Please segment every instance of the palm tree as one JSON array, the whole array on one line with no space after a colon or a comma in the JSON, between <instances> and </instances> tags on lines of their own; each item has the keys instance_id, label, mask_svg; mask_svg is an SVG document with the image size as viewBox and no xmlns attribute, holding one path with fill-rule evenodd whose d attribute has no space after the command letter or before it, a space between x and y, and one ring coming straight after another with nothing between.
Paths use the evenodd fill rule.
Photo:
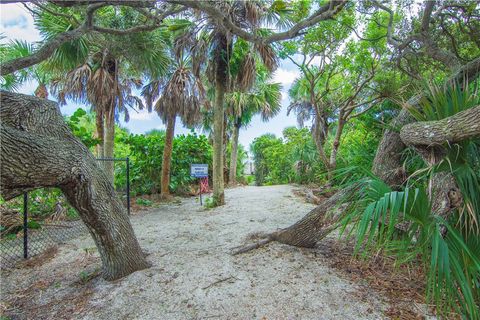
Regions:
<instances>
[{"instance_id":1,"label":"palm tree","mask_svg":"<svg viewBox=\"0 0 480 320\"><path fill-rule=\"evenodd\" d=\"M152 110L153 100L158 99L153 107L166 125L166 131L165 142L162 159L161 184L161 197L165 199L170 196L169 188L171 163L175 123L177 115L186 126L191 126L198 122L201 116L200 110L202 105L205 101L205 91L198 73L194 75L191 56L182 49L176 59L176 63L172 68L169 74L163 79L152 81L143 88L142 95L146 99L147 109Z\"/></svg>"},{"instance_id":2,"label":"palm tree","mask_svg":"<svg viewBox=\"0 0 480 320\"><path fill-rule=\"evenodd\" d=\"M268 77L258 77L253 90L246 92L236 91L228 94L226 98L227 104L227 114L232 117L233 123L231 143L231 152L229 176L229 184L236 184L236 178L238 144L240 128L248 125L254 115L260 114L263 121L267 121L279 113L281 106L281 92L282 86L278 83L270 83Z\"/></svg>"},{"instance_id":3,"label":"palm tree","mask_svg":"<svg viewBox=\"0 0 480 320\"><path fill-rule=\"evenodd\" d=\"M100 143L97 147L97 157L114 158L114 145L115 123L119 118L119 114L123 114L128 122L128 107L143 108L142 101L131 93L134 88L140 88L142 84L141 79L146 76L157 76L166 71L170 62L166 49L169 44L170 37L165 31L157 30L156 31L116 36L92 33L62 45L54 53L44 64L45 69L57 77L52 82L53 92L61 103L65 104L67 99L72 99L80 102L89 104L96 115L96 134ZM35 22L37 27L47 41L60 33L73 27L77 27L80 22L72 16L62 16L51 14L48 10L38 9ZM135 10L123 9L129 11L119 14L114 11L104 13L104 26L109 27L121 25L127 28L135 25L140 18ZM113 182L113 162L105 162L105 169Z\"/></svg>"},{"instance_id":4,"label":"palm tree","mask_svg":"<svg viewBox=\"0 0 480 320\"><path fill-rule=\"evenodd\" d=\"M45 99L48 99L48 91L46 86L49 80L49 74L42 67L42 63L19 71L1 78L0 88L7 90L14 91L18 90L20 85L27 80L32 80L37 81L38 85L34 92L35 96ZM0 61L3 61L26 56L31 55L35 48L36 47L32 44L22 40L14 40L7 43L0 44ZM4 37L0 37L1 41Z\"/></svg>"},{"instance_id":5,"label":"palm tree","mask_svg":"<svg viewBox=\"0 0 480 320\"><path fill-rule=\"evenodd\" d=\"M129 118L128 107L139 108L143 108L143 104L139 98L132 95L133 88L140 88L141 81L131 77L125 66L126 62L123 57L116 57L106 48L102 51L96 52L89 56L87 60L81 65L67 73L65 77L58 79L52 83L53 92L56 94L61 104L66 104L66 99L68 98L79 101L89 103L96 114L96 134L101 143L97 147L97 157L114 158L114 146L115 124L119 114L123 113L127 122ZM107 172L113 182L113 162L107 162L104 164Z\"/></svg>"},{"instance_id":6,"label":"palm tree","mask_svg":"<svg viewBox=\"0 0 480 320\"><path fill-rule=\"evenodd\" d=\"M193 15L199 19L198 23L193 23L191 35L199 34L199 30L204 36L196 37L198 45L194 46L203 54L196 53L195 56L205 58L209 57L207 71L208 78L215 92L215 97L213 107L213 201L216 206L225 204L224 193L224 163L223 156L224 152L225 118L225 94L237 89L246 90L255 83L256 72L255 67L255 56L259 56L267 68L271 71L277 67L277 60L273 48L268 44L251 44L237 37L233 37L227 33L223 26L208 17L197 14ZM258 1L218 1L216 3L235 25L243 27L247 26L260 32L269 32L258 27L262 24L272 26L274 20L279 20L281 25L275 26L281 29L286 25L289 10L287 5L273 5L269 7L265 3ZM235 56L235 47L240 44L246 49L242 54ZM234 65L239 67L235 70L231 70ZM232 60L236 59L236 63L232 64Z\"/></svg>"}]
</instances>

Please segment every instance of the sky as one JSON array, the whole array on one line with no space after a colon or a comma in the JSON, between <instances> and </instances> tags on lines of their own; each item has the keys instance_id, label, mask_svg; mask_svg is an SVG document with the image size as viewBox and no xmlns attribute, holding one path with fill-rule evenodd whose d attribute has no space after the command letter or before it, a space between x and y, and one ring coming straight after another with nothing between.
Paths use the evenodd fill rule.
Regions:
<instances>
[{"instance_id":1,"label":"sky","mask_svg":"<svg viewBox=\"0 0 480 320\"><path fill-rule=\"evenodd\" d=\"M289 104L288 90L294 80L299 74L297 67L287 60L282 60L274 75L273 81L281 83L283 87L282 96L282 108L280 113L268 122L262 122L259 116L254 117L250 125L241 130L239 139L241 144L247 148L254 138L266 133L272 133L280 137L284 128L290 126L296 126L296 119L294 114L287 116L287 108ZM18 39L33 42L41 40L40 34L34 25L33 19L29 12L20 4L0 4L0 33L4 38L2 42ZM126 128L131 132L137 134L141 134L153 129L166 129L156 112L150 113L143 111L137 112L131 109L130 114L130 119L127 124L121 118L121 126ZM89 109L89 105L83 105L69 102L66 106L61 106L61 112L65 115L70 115L78 108ZM35 81L28 81L22 85L18 92L26 94L33 94L37 85ZM176 134L181 134L188 133L190 130L182 126L181 121L177 121L175 130Z\"/></svg>"}]
</instances>

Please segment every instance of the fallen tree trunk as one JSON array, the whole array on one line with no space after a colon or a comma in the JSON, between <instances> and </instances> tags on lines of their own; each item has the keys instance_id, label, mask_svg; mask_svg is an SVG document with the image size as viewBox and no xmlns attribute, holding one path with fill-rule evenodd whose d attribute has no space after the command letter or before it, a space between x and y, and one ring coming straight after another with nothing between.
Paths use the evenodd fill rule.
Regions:
<instances>
[{"instance_id":1,"label":"fallen tree trunk","mask_svg":"<svg viewBox=\"0 0 480 320\"><path fill-rule=\"evenodd\" d=\"M54 102L30 96L8 92L1 90L0 117L2 121L0 125L1 150L0 181L1 195L7 200L17 196L26 191L44 187L57 187L61 189L70 203L78 212L93 238L99 251L103 266L103 277L108 280L117 279L149 266L135 236L125 208L116 195L114 189L105 172L98 165L95 159L86 146L74 136L64 122L58 107Z\"/></svg>"},{"instance_id":2,"label":"fallen tree trunk","mask_svg":"<svg viewBox=\"0 0 480 320\"><path fill-rule=\"evenodd\" d=\"M300 247L312 248L322 239L335 229L343 214L346 210L346 205L338 205L348 203L359 189L361 184L357 183L339 191L312 210L300 220L289 227L271 233L259 235L260 240L252 244L238 247L232 249L232 254L234 255L247 252L260 247L272 241L276 241L285 244Z\"/></svg>"}]
</instances>

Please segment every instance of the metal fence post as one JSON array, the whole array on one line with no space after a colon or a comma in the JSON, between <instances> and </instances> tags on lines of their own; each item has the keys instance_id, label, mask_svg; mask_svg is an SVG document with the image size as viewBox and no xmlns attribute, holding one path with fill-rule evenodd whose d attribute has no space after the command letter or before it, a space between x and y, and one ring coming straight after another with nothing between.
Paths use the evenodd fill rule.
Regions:
<instances>
[{"instance_id":1,"label":"metal fence post","mask_svg":"<svg viewBox=\"0 0 480 320\"><path fill-rule=\"evenodd\" d=\"M28 215L28 193L24 191L23 198L23 243L24 255L24 259L28 259Z\"/></svg>"},{"instance_id":2,"label":"metal fence post","mask_svg":"<svg viewBox=\"0 0 480 320\"><path fill-rule=\"evenodd\" d=\"M126 158L126 183L127 201L127 211L130 216L130 175L130 163L128 155Z\"/></svg>"}]
</instances>

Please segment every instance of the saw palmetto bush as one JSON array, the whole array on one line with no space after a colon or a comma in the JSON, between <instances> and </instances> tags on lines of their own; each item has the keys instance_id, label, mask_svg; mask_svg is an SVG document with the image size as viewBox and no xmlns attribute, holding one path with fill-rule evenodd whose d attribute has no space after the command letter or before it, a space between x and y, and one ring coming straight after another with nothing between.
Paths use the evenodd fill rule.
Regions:
<instances>
[{"instance_id":1,"label":"saw palmetto bush","mask_svg":"<svg viewBox=\"0 0 480 320\"><path fill-rule=\"evenodd\" d=\"M356 239L355 253L367 257L369 253L381 251L396 258L398 264L419 264L423 267L426 277L426 286L427 302L435 304L438 315L449 319L453 311L467 319L480 319L480 186L477 168L480 155L479 139L470 139L457 144L447 144L440 146L443 156L435 162L425 161L424 167L413 173L405 186L399 190L392 190L389 186L375 178L370 178L362 182L362 187L353 206L346 213L340 224L343 233ZM408 107L413 116L420 121L433 121L443 119L461 111L479 105L479 98L475 90L462 90L458 84L444 89L431 85L428 93L421 103L421 108ZM461 195L455 205L450 204L451 208L447 216L441 215L435 210L433 181L436 174L452 174Z\"/></svg>"}]
</instances>

